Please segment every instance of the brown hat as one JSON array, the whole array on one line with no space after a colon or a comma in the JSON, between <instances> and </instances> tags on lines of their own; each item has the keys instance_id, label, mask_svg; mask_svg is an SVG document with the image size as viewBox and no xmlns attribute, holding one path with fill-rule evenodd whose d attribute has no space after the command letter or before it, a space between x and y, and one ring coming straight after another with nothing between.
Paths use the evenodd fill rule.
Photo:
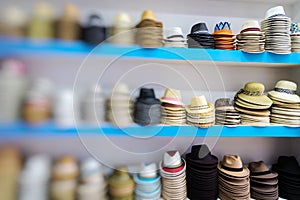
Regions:
<instances>
[{"instance_id":1,"label":"brown hat","mask_svg":"<svg viewBox=\"0 0 300 200\"><path fill-rule=\"evenodd\" d=\"M258 177L264 179L272 179L277 177L279 175L275 172L272 172L267 166L264 162L265 161L260 161L258 162L250 162L248 168L249 166L250 174L251 178L256 178Z\"/></svg>"},{"instance_id":2,"label":"brown hat","mask_svg":"<svg viewBox=\"0 0 300 200\"><path fill-rule=\"evenodd\" d=\"M223 160L218 164L218 168L221 172L229 175L235 177L245 177L249 176L249 170L247 167L243 166L242 160L241 160L240 156L236 155L230 155L228 154L223 156Z\"/></svg>"}]
</instances>

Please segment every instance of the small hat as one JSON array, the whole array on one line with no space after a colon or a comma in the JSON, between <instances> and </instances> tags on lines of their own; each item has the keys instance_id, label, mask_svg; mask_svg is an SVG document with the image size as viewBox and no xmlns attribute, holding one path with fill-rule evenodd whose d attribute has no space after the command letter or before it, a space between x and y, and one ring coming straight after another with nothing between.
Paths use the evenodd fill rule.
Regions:
<instances>
[{"instance_id":1,"label":"small hat","mask_svg":"<svg viewBox=\"0 0 300 200\"><path fill-rule=\"evenodd\" d=\"M249 82L245 84L244 88L239 91L237 95L237 97L241 99L250 103L261 105L271 106L273 102L272 101L272 100L265 95L264 96L264 92L265 88L263 84L256 82Z\"/></svg>"},{"instance_id":2,"label":"small hat","mask_svg":"<svg viewBox=\"0 0 300 200\"><path fill-rule=\"evenodd\" d=\"M230 155L228 154L223 156L223 161L220 161L218 165L218 169L222 172L231 176L236 177L244 177L249 176L249 170L247 167L243 166L242 160L241 160L240 156L236 155Z\"/></svg>"},{"instance_id":3,"label":"small hat","mask_svg":"<svg viewBox=\"0 0 300 200\"><path fill-rule=\"evenodd\" d=\"M137 101L141 102L145 104L160 104L160 101L159 100L155 98L155 94L153 89L151 88L141 88L140 91L139 98L138 96Z\"/></svg>"},{"instance_id":4,"label":"small hat","mask_svg":"<svg viewBox=\"0 0 300 200\"><path fill-rule=\"evenodd\" d=\"M280 173L280 172L293 175L300 175L300 168L298 163L295 157L293 156L280 156L278 159L277 164L273 164L272 168L276 171Z\"/></svg>"},{"instance_id":5,"label":"small hat","mask_svg":"<svg viewBox=\"0 0 300 200\"><path fill-rule=\"evenodd\" d=\"M142 14L141 20L147 20L145 19L156 21L156 18L154 12L151 10L145 10Z\"/></svg>"},{"instance_id":6,"label":"small hat","mask_svg":"<svg viewBox=\"0 0 300 200\"><path fill-rule=\"evenodd\" d=\"M241 33L261 33L260 30L260 26L258 21L256 20L248 20L250 21L246 21L242 26Z\"/></svg>"},{"instance_id":7,"label":"small hat","mask_svg":"<svg viewBox=\"0 0 300 200\"><path fill-rule=\"evenodd\" d=\"M273 7L266 11L265 18L265 19L279 16L285 16L285 12L283 6L275 6L277 7Z\"/></svg>"},{"instance_id":8,"label":"small hat","mask_svg":"<svg viewBox=\"0 0 300 200\"><path fill-rule=\"evenodd\" d=\"M207 103L205 96L201 95L203 96L196 96L191 99L191 104L186 107L186 111L189 113L201 113L212 112L214 109L214 105L210 103Z\"/></svg>"},{"instance_id":9,"label":"small hat","mask_svg":"<svg viewBox=\"0 0 300 200\"><path fill-rule=\"evenodd\" d=\"M200 23L194 24L191 29L191 34L209 34L208 29L206 25L206 23L202 22Z\"/></svg>"},{"instance_id":10,"label":"small hat","mask_svg":"<svg viewBox=\"0 0 300 200\"><path fill-rule=\"evenodd\" d=\"M173 168L171 167L176 167L180 166L182 162L181 157L178 151L167 151L169 152L165 152L163 160L163 167L168 167Z\"/></svg>"},{"instance_id":11,"label":"small hat","mask_svg":"<svg viewBox=\"0 0 300 200\"><path fill-rule=\"evenodd\" d=\"M177 105L182 105L181 96L180 92L181 91L177 90L171 88L167 88L165 91L164 96L159 100L163 103L165 103Z\"/></svg>"},{"instance_id":12,"label":"small hat","mask_svg":"<svg viewBox=\"0 0 300 200\"><path fill-rule=\"evenodd\" d=\"M250 162L249 165L250 174L251 178L269 179L272 179L277 177L279 175L275 172L272 172L266 165L263 160L258 162Z\"/></svg>"},{"instance_id":13,"label":"small hat","mask_svg":"<svg viewBox=\"0 0 300 200\"><path fill-rule=\"evenodd\" d=\"M291 103L300 103L300 97L296 94L297 88L297 84L293 82L284 80L281 80L276 83L274 90L273 90L268 93L270 97L270 98L274 97L277 99L279 99L284 102Z\"/></svg>"}]
</instances>

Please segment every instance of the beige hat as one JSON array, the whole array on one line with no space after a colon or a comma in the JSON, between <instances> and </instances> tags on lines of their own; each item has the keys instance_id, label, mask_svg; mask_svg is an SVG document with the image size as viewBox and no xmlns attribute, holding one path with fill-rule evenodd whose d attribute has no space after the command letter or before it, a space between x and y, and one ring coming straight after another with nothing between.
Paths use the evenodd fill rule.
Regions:
<instances>
[{"instance_id":1,"label":"beige hat","mask_svg":"<svg viewBox=\"0 0 300 200\"><path fill-rule=\"evenodd\" d=\"M113 26L118 27L127 27L131 26L131 20L129 15L127 14L129 13L121 12L117 14L114 18Z\"/></svg>"},{"instance_id":2,"label":"beige hat","mask_svg":"<svg viewBox=\"0 0 300 200\"><path fill-rule=\"evenodd\" d=\"M256 20L248 20L250 21L246 21L242 26L241 32L246 33L252 33L252 34L256 33L261 34L260 30L260 26L258 21Z\"/></svg>"},{"instance_id":3,"label":"beige hat","mask_svg":"<svg viewBox=\"0 0 300 200\"><path fill-rule=\"evenodd\" d=\"M147 19L156 21L156 18L154 12L151 10L145 10L142 15L141 20L143 20Z\"/></svg>"},{"instance_id":4,"label":"beige hat","mask_svg":"<svg viewBox=\"0 0 300 200\"><path fill-rule=\"evenodd\" d=\"M165 91L164 96L159 100L163 103L167 103L177 105L182 105L181 99L181 95L179 90L176 90L171 88L167 88Z\"/></svg>"},{"instance_id":5,"label":"beige hat","mask_svg":"<svg viewBox=\"0 0 300 200\"><path fill-rule=\"evenodd\" d=\"M219 169L222 173L227 174L234 177L245 177L249 176L249 170L247 167L243 166L242 160L241 160L240 156L236 155L230 155L228 154L223 156L223 160L219 162L218 167L218 171Z\"/></svg>"},{"instance_id":6,"label":"beige hat","mask_svg":"<svg viewBox=\"0 0 300 200\"><path fill-rule=\"evenodd\" d=\"M76 21L79 17L79 11L77 7L78 6L76 6L73 4L72 4L69 3L65 5L63 13L64 17L70 18L72 19L76 19Z\"/></svg>"},{"instance_id":7,"label":"beige hat","mask_svg":"<svg viewBox=\"0 0 300 200\"><path fill-rule=\"evenodd\" d=\"M300 97L296 94L297 88L297 84L293 82L285 80L281 80L276 83L274 90L270 91L268 94L270 98L275 97L278 101L279 99L283 102L292 103L300 103Z\"/></svg>"},{"instance_id":8,"label":"beige hat","mask_svg":"<svg viewBox=\"0 0 300 200\"><path fill-rule=\"evenodd\" d=\"M244 88L239 91L236 96L241 99L247 102L260 105L265 105L270 107L272 104L273 103L271 99L267 97L264 93L265 88L263 84L256 82L249 82L245 84Z\"/></svg>"},{"instance_id":9,"label":"beige hat","mask_svg":"<svg viewBox=\"0 0 300 200\"><path fill-rule=\"evenodd\" d=\"M214 109L214 105L211 103L207 103L205 96L201 95L203 96L196 96L191 99L191 104L186 107L186 111L189 113L201 113L212 112Z\"/></svg>"}]
</instances>

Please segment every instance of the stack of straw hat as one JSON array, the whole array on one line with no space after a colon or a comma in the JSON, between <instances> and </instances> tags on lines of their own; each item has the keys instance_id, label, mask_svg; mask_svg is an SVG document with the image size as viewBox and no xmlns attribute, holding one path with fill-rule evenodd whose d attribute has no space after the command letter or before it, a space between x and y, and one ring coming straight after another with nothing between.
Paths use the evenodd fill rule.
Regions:
<instances>
[{"instance_id":1,"label":"stack of straw hat","mask_svg":"<svg viewBox=\"0 0 300 200\"><path fill-rule=\"evenodd\" d=\"M234 108L234 102L232 101L228 98L221 98L215 101L215 111L216 125L228 125L233 126L231 125L236 125L240 124L240 115L238 111Z\"/></svg>"},{"instance_id":2,"label":"stack of straw hat","mask_svg":"<svg viewBox=\"0 0 300 200\"><path fill-rule=\"evenodd\" d=\"M260 162L253 162L249 163L250 177L251 194L251 198L258 199L267 199L274 200L278 199L278 175L276 172L272 172L266 165L263 161L258 161Z\"/></svg>"},{"instance_id":3,"label":"stack of straw hat","mask_svg":"<svg viewBox=\"0 0 300 200\"><path fill-rule=\"evenodd\" d=\"M270 123L270 113L269 109L273 103L271 99L267 97L264 93L265 88L263 84L255 82L250 82L246 83L243 89L242 89L236 94L235 99L235 108L240 112L241 120L241 124L244 125L251 125L262 126L269 125Z\"/></svg>"},{"instance_id":4,"label":"stack of straw hat","mask_svg":"<svg viewBox=\"0 0 300 200\"><path fill-rule=\"evenodd\" d=\"M278 159L277 163L272 165L272 169L278 173L278 177L279 183L278 181L279 189L279 196L284 199L295 200L299 199L300 195L300 167L297 160L294 156L280 156Z\"/></svg>"},{"instance_id":5,"label":"stack of straw hat","mask_svg":"<svg viewBox=\"0 0 300 200\"><path fill-rule=\"evenodd\" d=\"M247 200L251 199L250 198L250 187L249 170L245 165L244 167L241 159L240 156L236 155L224 155L222 161L218 163L219 179L219 197L223 200L229 200L236 199L243 200L241 199Z\"/></svg>"},{"instance_id":6,"label":"stack of straw hat","mask_svg":"<svg viewBox=\"0 0 300 200\"><path fill-rule=\"evenodd\" d=\"M297 88L297 84L293 82L284 80L281 80L276 83L274 90L270 91L268 95L273 101L273 105L271 109L271 123L273 124L277 124L293 126L300 126L300 97L296 94Z\"/></svg>"},{"instance_id":7,"label":"stack of straw hat","mask_svg":"<svg viewBox=\"0 0 300 200\"><path fill-rule=\"evenodd\" d=\"M166 30L166 38L164 40L164 45L165 47L176 48L182 48L186 47L186 40L183 35L182 30L180 27L173 27L171 28Z\"/></svg>"},{"instance_id":8,"label":"stack of straw hat","mask_svg":"<svg viewBox=\"0 0 300 200\"><path fill-rule=\"evenodd\" d=\"M162 117L161 121L163 124L172 125L181 125L186 123L186 112L181 99L181 95L179 90L177 90L170 88L166 88L164 96L159 100L162 102L161 109L162 113Z\"/></svg>"},{"instance_id":9,"label":"stack of straw hat","mask_svg":"<svg viewBox=\"0 0 300 200\"><path fill-rule=\"evenodd\" d=\"M133 200L134 198L134 182L130 175L128 173L125 167L123 167L115 169L114 173L109 177L108 183L109 187L109 191L110 199L113 200Z\"/></svg>"},{"instance_id":10,"label":"stack of straw hat","mask_svg":"<svg viewBox=\"0 0 300 200\"><path fill-rule=\"evenodd\" d=\"M174 199L179 200L186 200L187 191L186 190L186 164L184 159L182 159L178 151L169 151L164 154L163 161L160 162L160 172L162 179L162 195L163 199L170 200Z\"/></svg>"},{"instance_id":11,"label":"stack of straw hat","mask_svg":"<svg viewBox=\"0 0 300 200\"><path fill-rule=\"evenodd\" d=\"M50 189L50 193L51 199L62 200L71 200L75 199L76 195L77 182L77 178L79 173L79 170L77 165L77 161L73 157L69 156L66 156L59 158L54 164L52 171L52 179Z\"/></svg>"},{"instance_id":12,"label":"stack of straw hat","mask_svg":"<svg viewBox=\"0 0 300 200\"><path fill-rule=\"evenodd\" d=\"M130 97L129 89L127 85L122 83L119 83L113 88L111 96L107 101L106 104L106 114L107 120L116 126L122 127L123 126L127 126L131 124L132 124L132 111L133 103Z\"/></svg>"},{"instance_id":13,"label":"stack of straw hat","mask_svg":"<svg viewBox=\"0 0 300 200\"><path fill-rule=\"evenodd\" d=\"M161 186L160 177L157 173L157 165L154 163L151 163L147 164L143 164L139 172L139 173L134 175L134 180L136 184L135 189L135 199L138 200L144 200L148 199L155 200L159 200L161 196Z\"/></svg>"},{"instance_id":14,"label":"stack of straw hat","mask_svg":"<svg viewBox=\"0 0 300 200\"><path fill-rule=\"evenodd\" d=\"M159 100L160 99L156 99L154 91L152 88L142 88L141 87L139 96L136 100L134 106L134 122L141 125L150 125L159 124L161 119L161 104Z\"/></svg>"},{"instance_id":15,"label":"stack of straw hat","mask_svg":"<svg viewBox=\"0 0 300 200\"><path fill-rule=\"evenodd\" d=\"M291 32L291 51L294 52L300 52L300 31L299 29L300 23L292 23Z\"/></svg>"},{"instance_id":16,"label":"stack of straw hat","mask_svg":"<svg viewBox=\"0 0 300 200\"><path fill-rule=\"evenodd\" d=\"M235 48L235 38L232 32L230 23L228 22L221 22L217 24L216 23L213 35L214 39L215 47L217 49L234 50Z\"/></svg>"},{"instance_id":17,"label":"stack of straw hat","mask_svg":"<svg viewBox=\"0 0 300 200\"><path fill-rule=\"evenodd\" d=\"M155 16L154 13L150 10L145 10L142 15L141 20L136 26L137 30L136 31L136 43L142 47L147 48L156 48L162 46L163 35L162 30L163 26L161 22L157 21Z\"/></svg>"},{"instance_id":18,"label":"stack of straw hat","mask_svg":"<svg viewBox=\"0 0 300 200\"><path fill-rule=\"evenodd\" d=\"M191 33L187 35L188 41L188 47L191 48L214 48L214 42L213 35L208 32L208 27L207 29L206 23L202 22L200 23L198 23L192 26L191 31Z\"/></svg>"},{"instance_id":19,"label":"stack of straw hat","mask_svg":"<svg viewBox=\"0 0 300 200\"><path fill-rule=\"evenodd\" d=\"M291 51L291 44L290 31L291 19L285 15L284 7L280 6L276 6L276 7L271 8L266 12L265 19L261 22L261 26L262 30L265 34L266 39L265 46L266 51L267 51L279 54L289 54Z\"/></svg>"},{"instance_id":20,"label":"stack of straw hat","mask_svg":"<svg viewBox=\"0 0 300 200\"><path fill-rule=\"evenodd\" d=\"M206 145L193 145L192 148L191 153L186 154L187 174L187 197L191 200L204 199L209 200L213 200L217 199L218 195L218 172L217 167L218 163L218 159L216 156L212 155L209 149Z\"/></svg>"},{"instance_id":21,"label":"stack of straw hat","mask_svg":"<svg viewBox=\"0 0 300 200\"><path fill-rule=\"evenodd\" d=\"M215 114L214 105L211 103L207 103L205 96L196 96L191 99L191 104L186 107L187 117L187 124L197 126L203 128L207 128L211 126L215 123Z\"/></svg>"},{"instance_id":22,"label":"stack of straw hat","mask_svg":"<svg viewBox=\"0 0 300 200\"><path fill-rule=\"evenodd\" d=\"M251 20L246 22L242 25L242 28L240 32L237 36L237 49L240 50L251 53L259 53L264 51L265 41L265 37L263 32L261 32L259 24L259 22L255 20Z\"/></svg>"},{"instance_id":23,"label":"stack of straw hat","mask_svg":"<svg viewBox=\"0 0 300 200\"><path fill-rule=\"evenodd\" d=\"M21 156L19 151L13 147L2 147L0 150L0 178L1 176L0 183L0 199L7 200L13 200L17 199L17 190L18 178L20 173L21 167Z\"/></svg>"},{"instance_id":24,"label":"stack of straw hat","mask_svg":"<svg viewBox=\"0 0 300 200\"><path fill-rule=\"evenodd\" d=\"M78 8L74 5L69 3L70 4L65 5L63 15L57 22L57 29L56 34L57 38L64 40L79 40L81 36L81 28L79 24L79 12Z\"/></svg>"},{"instance_id":25,"label":"stack of straw hat","mask_svg":"<svg viewBox=\"0 0 300 200\"><path fill-rule=\"evenodd\" d=\"M37 200L47 200L48 198L48 192L51 168L51 161L49 157L45 155L36 155L29 157L26 161L25 165L19 178L19 200L26 200L30 199Z\"/></svg>"},{"instance_id":26,"label":"stack of straw hat","mask_svg":"<svg viewBox=\"0 0 300 200\"><path fill-rule=\"evenodd\" d=\"M98 161L92 158L88 158L84 160L83 160L80 166L80 180L79 185L77 189L77 199L80 200L87 200L85 199L94 200L106 200L107 198L106 194L107 192L107 185L104 176L102 172L101 165Z\"/></svg>"},{"instance_id":27,"label":"stack of straw hat","mask_svg":"<svg viewBox=\"0 0 300 200\"><path fill-rule=\"evenodd\" d=\"M115 16L112 28L111 29L111 36L109 40L111 43L123 45L130 45L135 43L135 40L134 35L135 37L134 31L132 28L130 16L127 13L121 12Z\"/></svg>"}]
</instances>

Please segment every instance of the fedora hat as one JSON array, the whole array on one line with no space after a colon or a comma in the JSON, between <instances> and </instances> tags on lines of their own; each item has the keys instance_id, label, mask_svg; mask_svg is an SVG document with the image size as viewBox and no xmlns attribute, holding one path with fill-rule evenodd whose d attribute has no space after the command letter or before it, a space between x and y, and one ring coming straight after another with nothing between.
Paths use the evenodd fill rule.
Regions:
<instances>
[{"instance_id":1,"label":"fedora hat","mask_svg":"<svg viewBox=\"0 0 300 200\"><path fill-rule=\"evenodd\" d=\"M196 96L191 99L191 104L186 107L186 111L189 113L203 113L212 112L214 109L214 105L210 103L207 103L206 99L204 95L200 96Z\"/></svg>"},{"instance_id":2,"label":"fedora hat","mask_svg":"<svg viewBox=\"0 0 300 200\"><path fill-rule=\"evenodd\" d=\"M159 100L163 103L165 103L177 105L182 105L181 96L180 91L175 89L169 88L168 87L165 91L164 96Z\"/></svg>"},{"instance_id":3,"label":"fedora hat","mask_svg":"<svg viewBox=\"0 0 300 200\"><path fill-rule=\"evenodd\" d=\"M286 174L295 175L300 175L300 168L298 163L295 157L293 156L280 156L278 159L277 163L272 165L273 170L274 170L280 173L281 172Z\"/></svg>"},{"instance_id":4,"label":"fedora hat","mask_svg":"<svg viewBox=\"0 0 300 200\"><path fill-rule=\"evenodd\" d=\"M285 16L285 12L283 6L275 6L277 7L273 7L267 10L265 15L265 19L275 17L281 16Z\"/></svg>"},{"instance_id":5,"label":"fedora hat","mask_svg":"<svg viewBox=\"0 0 300 200\"><path fill-rule=\"evenodd\" d=\"M243 165L242 161L240 157L241 156L228 154L223 156L223 160L219 162L218 167L218 168L222 173L227 174L234 177L245 177L249 176L249 169Z\"/></svg>"},{"instance_id":6,"label":"fedora hat","mask_svg":"<svg viewBox=\"0 0 300 200\"><path fill-rule=\"evenodd\" d=\"M178 151L169 151L164 153L163 162L163 167L166 167L173 168L181 166L182 162L181 157Z\"/></svg>"},{"instance_id":7,"label":"fedora hat","mask_svg":"<svg viewBox=\"0 0 300 200\"><path fill-rule=\"evenodd\" d=\"M266 165L263 160L258 162L250 162L248 166L248 167L250 171L250 177L253 178L258 178L256 177L263 179L272 179L277 177L279 175L275 172L272 172Z\"/></svg>"},{"instance_id":8,"label":"fedora hat","mask_svg":"<svg viewBox=\"0 0 300 200\"><path fill-rule=\"evenodd\" d=\"M142 13L141 20L147 20L145 19L156 21L156 18L154 12L151 10L146 10Z\"/></svg>"},{"instance_id":9,"label":"fedora hat","mask_svg":"<svg viewBox=\"0 0 300 200\"><path fill-rule=\"evenodd\" d=\"M260 105L265 105L270 107L272 104L273 103L271 99L265 95L264 94L265 87L264 86L262 83L254 82L249 82L245 84L244 88L240 90L237 94L237 97L247 102Z\"/></svg>"},{"instance_id":10,"label":"fedora hat","mask_svg":"<svg viewBox=\"0 0 300 200\"><path fill-rule=\"evenodd\" d=\"M184 41L186 40L183 35L182 30L180 27L173 27L171 28L166 30L166 40L175 41Z\"/></svg>"},{"instance_id":11,"label":"fedora hat","mask_svg":"<svg viewBox=\"0 0 300 200\"><path fill-rule=\"evenodd\" d=\"M270 98L275 97L275 98L284 102L291 103L300 103L300 97L296 94L297 88L297 84L293 82L285 80L281 80L276 83L274 90L273 90L268 93L270 97Z\"/></svg>"},{"instance_id":12,"label":"fedora hat","mask_svg":"<svg viewBox=\"0 0 300 200\"><path fill-rule=\"evenodd\" d=\"M122 12L118 13L114 18L113 25L115 27L130 27L131 25L131 20L129 15L127 14L129 13Z\"/></svg>"},{"instance_id":13,"label":"fedora hat","mask_svg":"<svg viewBox=\"0 0 300 200\"><path fill-rule=\"evenodd\" d=\"M229 22L219 22L219 23L215 25L214 31L214 35L233 35L231 28L231 26Z\"/></svg>"},{"instance_id":14,"label":"fedora hat","mask_svg":"<svg viewBox=\"0 0 300 200\"><path fill-rule=\"evenodd\" d=\"M191 29L191 34L209 34L208 29L205 22L199 22L201 23L194 24Z\"/></svg>"},{"instance_id":15,"label":"fedora hat","mask_svg":"<svg viewBox=\"0 0 300 200\"><path fill-rule=\"evenodd\" d=\"M246 21L242 26L242 28L240 33L257 33L261 34L259 22L256 20L248 20L250 21Z\"/></svg>"},{"instance_id":16,"label":"fedora hat","mask_svg":"<svg viewBox=\"0 0 300 200\"><path fill-rule=\"evenodd\" d=\"M203 144L204 145L193 145L191 151L191 153L188 153L186 156L187 159L192 160L193 160L193 162L201 163L206 164L216 164L218 163L218 159L216 156L212 155L207 145Z\"/></svg>"},{"instance_id":17,"label":"fedora hat","mask_svg":"<svg viewBox=\"0 0 300 200\"><path fill-rule=\"evenodd\" d=\"M155 98L155 94L153 89L151 88L141 88L140 91L139 97L137 99L138 102L141 102L145 104L151 104L149 105L156 104L160 104L160 101L159 100Z\"/></svg>"},{"instance_id":18,"label":"fedora hat","mask_svg":"<svg viewBox=\"0 0 300 200\"><path fill-rule=\"evenodd\" d=\"M153 178L157 177L157 168L156 163L143 163L140 170L139 175L140 178Z\"/></svg>"}]
</instances>

